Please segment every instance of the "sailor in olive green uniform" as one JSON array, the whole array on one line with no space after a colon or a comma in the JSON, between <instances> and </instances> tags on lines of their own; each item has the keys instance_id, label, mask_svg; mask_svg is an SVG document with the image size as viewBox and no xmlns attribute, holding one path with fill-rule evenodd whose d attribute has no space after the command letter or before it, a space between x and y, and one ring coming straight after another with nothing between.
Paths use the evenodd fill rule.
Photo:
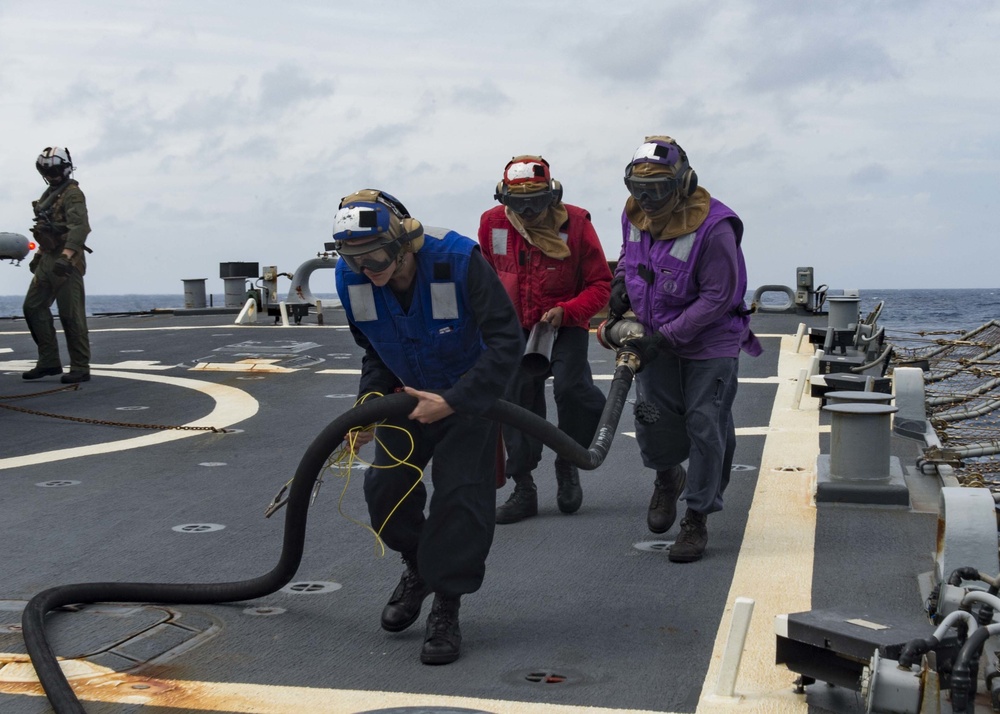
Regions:
<instances>
[{"instance_id":1,"label":"sailor in olive green uniform","mask_svg":"<svg viewBox=\"0 0 1000 714\"><path fill-rule=\"evenodd\" d=\"M37 366L21 375L30 380L63 373L51 310L54 301L57 305L59 319L65 334L70 361L70 371L62 376L62 383L76 383L90 380L90 350L86 316L83 276L86 270L85 241L90 230L85 198L77 181L71 178L74 169L69 150L61 147L47 147L38 157L35 166L49 186L34 204L35 222L32 232L39 247L29 267L34 276L24 300L23 312L31 334L38 347Z\"/></svg>"}]
</instances>

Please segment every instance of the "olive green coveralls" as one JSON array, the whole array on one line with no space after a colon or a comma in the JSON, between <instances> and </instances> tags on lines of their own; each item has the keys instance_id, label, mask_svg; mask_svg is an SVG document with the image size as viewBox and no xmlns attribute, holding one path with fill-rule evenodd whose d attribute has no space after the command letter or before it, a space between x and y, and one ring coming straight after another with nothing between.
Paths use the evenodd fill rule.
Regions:
<instances>
[{"instance_id":1,"label":"olive green coveralls","mask_svg":"<svg viewBox=\"0 0 1000 714\"><path fill-rule=\"evenodd\" d=\"M86 319L85 296L83 277L86 271L85 240L90 231L85 197L76 180L68 179L61 185L49 187L33 205L37 221L31 232L40 246L29 267L34 276L24 299L23 313L31 334L38 348L38 368L62 368L51 309L53 302L57 304L58 314L66 339L71 371L90 374L90 346ZM64 248L73 249L72 268L66 276L57 276L52 269Z\"/></svg>"}]
</instances>

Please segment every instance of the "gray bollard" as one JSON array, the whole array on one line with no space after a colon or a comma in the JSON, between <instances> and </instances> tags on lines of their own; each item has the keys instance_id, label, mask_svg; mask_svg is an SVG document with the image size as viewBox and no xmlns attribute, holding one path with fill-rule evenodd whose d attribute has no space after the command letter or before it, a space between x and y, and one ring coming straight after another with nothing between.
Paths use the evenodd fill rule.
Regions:
<instances>
[{"instance_id":1,"label":"gray bollard","mask_svg":"<svg viewBox=\"0 0 1000 714\"><path fill-rule=\"evenodd\" d=\"M881 404L843 403L824 407L824 411L831 413L830 469L832 478L837 479L883 481L889 478L890 437L891 433L890 415L897 411L897 407Z\"/></svg>"},{"instance_id":2,"label":"gray bollard","mask_svg":"<svg viewBox=\"0 0 1000 714\"><path fill-rule=\"evenodd\" d=\"M189 309L206 308L206 278L200 278L198 279L183 279L184 291L184 308Z\"/></svg>"},{"instance_id":3,"label":"gray bollard","mask_svg":"<svg viewBox=\"0 0 1000 714\"><path fill-rule=\"evenodd\" d=\"M827 392L822 397L830 404L861 403L869 404L890 404L893 399L893 395L881 392L863 391L840 390Z\"/></svg>"},{"instance_id":4,"label":"gray bollard","mask_svg":"<svg viewBox=\"0 0 1000 714\"><path fill-rule=\"evenodd\" d=\"M242 307L246 300L246 288L245 286L247 278L243 276L232 276L223 278L225 286L224 289L225 307Z\"/></svg>"},{"instance_id":5,"label":"gray bollard","mask_svg":"<svg viewBox=\"0 0 1000 714\"><path fill-rule=\"evenodd\" d=\"M831 415L830 455L821 454L817 461L817 502L842 502L909 506L909 495L898 459L890 454L891 416L898 408L887 404L852 402L826 405L822 410ZM860 392L856 394L875 394Z\"/></svg>"},{"instance_id":6,"label":"gray bollard","mask_svg":"<svg viewBox=\"0 0 1000 714\"><path fill-rule=\"evenodd\" d=\"M827 298L828 310L828 327L843 330L851 329L859 322L860 296L837 296Z\"/></svg>"}]
</instances>

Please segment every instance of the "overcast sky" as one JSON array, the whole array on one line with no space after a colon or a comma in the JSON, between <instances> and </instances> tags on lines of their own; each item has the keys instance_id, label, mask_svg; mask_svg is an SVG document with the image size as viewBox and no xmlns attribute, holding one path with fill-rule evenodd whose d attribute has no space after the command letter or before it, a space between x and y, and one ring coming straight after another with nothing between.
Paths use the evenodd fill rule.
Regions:
<instances>
[{"instance_id":1,"label":"overcast sky","mask_svg":"<svg viewBox=\"0 0 1000 714\"><path fill-rule=\"evenodd\" d=\"M69 146L90 211L89 294L183 293L182 279L208 277L208 292L222 293L219 262L255 262L289 272L324 249L340 197L363 187L381 188L397 196L425 225L446 226L473 237L507 161L517 153L541 153L565 188L565 201L589 209L609 259L620 252L624 165L647 134L670 134L685 148L703 186L743 217L750 286L794 283L796 266L815 266L816 282L835 288L998 287L996 212L1000 181L1000 3L968 0L694 2L690 0L507 2L448 1L353 3L299 1L49 2L0 0L0 231L29 234L32 201L45 189L33 162L46 145ZM26 265L0 264L0 294L23 294L30 280ZM310 285L315 293L334 292L331 271L320 271Z\"/></svg>"}]
</instances>

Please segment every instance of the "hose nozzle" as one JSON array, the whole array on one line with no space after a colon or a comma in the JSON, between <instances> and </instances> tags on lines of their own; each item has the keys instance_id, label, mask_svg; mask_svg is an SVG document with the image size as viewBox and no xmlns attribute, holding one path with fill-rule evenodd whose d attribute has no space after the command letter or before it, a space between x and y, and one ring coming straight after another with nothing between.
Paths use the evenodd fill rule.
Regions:
<instances>
[{"instance_id":1,"label":"hose nozzle","mask_svg":"<svg viewBox=\"0 0 1000 714\"><path fill-rule=\"evenodd\" d=\"M635 351L624 344L627 340L642 337L646 334L643 325L636 320L624 319L616 315L610 315L608 319L604 321L598 326L596 333L598 341L603 347L617 351L616 362L618 366L627 365L633 373L639 372L640 366L639 358Z\"/></svg>"}]
</instances>

